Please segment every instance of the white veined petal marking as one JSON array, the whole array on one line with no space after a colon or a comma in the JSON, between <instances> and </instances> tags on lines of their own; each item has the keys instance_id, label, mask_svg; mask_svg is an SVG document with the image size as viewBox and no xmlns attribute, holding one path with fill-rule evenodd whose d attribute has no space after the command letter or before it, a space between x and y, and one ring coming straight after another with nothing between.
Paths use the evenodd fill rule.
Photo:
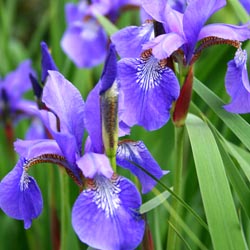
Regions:
<instances>
[{"instance_id":1,"label":"white veined petal marking","mask_svg":"<svg viewBox=\"0 0 250 250\"><path fill-rule=\"evenodd\" d=\"M141 152L145 151L145 146L142 141L134 141L128 140L124 140L119 143L117 151L117 156L119 156L126 159L127 160L132 161L136 158L138 160L142 160L140 154Z\"/></svg>"},{"instance_id":2,"label":"white veined petal marking","mask_svg":"<svg viewBox=\"0 0 250 250\"><path fill-rule=\"evenodd\" d=\"M148 90L157 86L161 84L162 78L162 74L164 71L166 65L166 60L159 60L153 56L151 50L147 50L142 53L142 54L140 59L137 59L138 63L137 68L137 74L136 72L137 77L136 81L139 86L145 91L149 91Z\"/></svg>"},{"instance_id":3,"label":"white veined petal marking","mask_svg":"<svg viewBox=\"0 0 250 250\"><path fill-rule=\"evenodd\" d=\"M91 187L91 191L94 192L93 198L92 201L97 205L98 209L102 209L104 211L107 218L112 217L115 215L115 210L120 206L121 202L119 196L119 194L121 191L119 183L119 177L111 180L103 176L98 176L94 179L94 183Z\"/></svg>"},{"instance_id":4,"label":"white veined petal marking","mask_svg":"<svg viewBox=\"0 0 250 250\"><path fill-rule=\"evenodd\" d=\"M26 169L24 169L21 177L19 185L20 185L20 190L22 191L26 191L24 190L28 189L30 181L31 181L28 174L25 170Z\"/></svg>"}]
</instances>

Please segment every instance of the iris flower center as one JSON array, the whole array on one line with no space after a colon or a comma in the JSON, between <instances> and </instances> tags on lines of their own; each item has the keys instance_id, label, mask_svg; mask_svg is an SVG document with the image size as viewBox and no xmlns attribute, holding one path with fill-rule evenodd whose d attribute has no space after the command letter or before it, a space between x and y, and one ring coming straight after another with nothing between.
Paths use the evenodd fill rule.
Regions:
<instances>
[{"instance_id":1,"label":"iris flower center","mask_svg":"<svg viewBox=\"0 0 250 250\"><path fill-rule=\"evenodd\" d=\"M104 211L107 218L112 217L115 215L115 210L120 206L121 202L119 196L119 194L121 191L119 183L119 178L115 177L115 178L110 180L103 176L97 176L94 181L93 186L92 184L91 190L94 191L93 202L97 205L98 209L102 209Z\"/></svg>"},{"instance_id":2,"label":"iris flower center","mask_svg":"<svg viewBox=\"0 0 250 250\"><path fill-rule=\"evenodd\" d=\"M162 78L162 74L166 65L166 61L164 60L159 60L153 56L151 50L146 50L148 51L143 52L141 58L137 60L139 63L137 67L137 77L136 81L139 86L145 91L149 91L148 90L157 86L161 84Z\"/></svg>"}]
</instances>

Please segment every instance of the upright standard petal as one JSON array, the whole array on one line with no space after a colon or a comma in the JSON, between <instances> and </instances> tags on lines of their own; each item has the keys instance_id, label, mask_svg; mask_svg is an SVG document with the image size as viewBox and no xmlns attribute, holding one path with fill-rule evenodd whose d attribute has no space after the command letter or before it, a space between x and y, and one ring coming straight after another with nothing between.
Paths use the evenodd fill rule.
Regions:
<instances>
[{"instance_id":1,"label":"upright standard petal","mask_svg":"<svg viewBox=\"0 0 250 250\"><path fill-rule=\"evenodd\" d=\"M158 164L152 156L142 141L135 142L133 141L125 141L120 142L118 147L116 156L117 164L123 167L128 169L137 176L141 184L142 188L142 193L149 192L155 186L156 182L150 175L157 179L159 179L163 176L163 172Z\"/></svg>"},{"instance_id":2,"label":"upright standard petal","mask_svg":"<svg viewBox=\"0 0 250 250\"><path fill-rule=\"evenodd\" d=\"M113 84L117 76L117 61L115 47L112 43L109 48L108 54L106 59L101 77L101 83L100 90L100 94L104 93L107 90L112 87Z\"/></svg>"},{"instance_id":3,"label":"upright standard petal","mask_svg":"<svg viewBox=\"0 0 250 250\"><path fill-rule=\"evenodd\" d=\"M40 46L41 46L42 59L41 62L42 69L41 78L42 83L45 83L45 81L48 75L48 70L51 70L58 71L58 69L49 51L47 44L45 42L41 42Z\"/></svg>"},{"instance_id":4,"label":"upright standard petal","mask_svg":"<svg viewBox=\"0 0 250 250\"><path fill-rule=\"evenodd\" d=\"M234 60L229 61L225 80L226 89L231 98L231 102L223 107L225 108L225 109L230 112L235 113L249 113L250 111L250 85L247 70L246 64L247 58L247 54L245 50L238 49L234 58Z\"/></svg>"},{"instance_id":5,"label":"upright standard petal","mask_svg":"<svg viewBox=\"0 0 250 250\"><path fill-rule=\"evenodd\" d=\"M75 202L72 213L72 221L73 227L81 241L94 248L100 249L117 250L133 250L138 246L142 239L144 232L145 223L138 211L141 204L141 198L135 186L128 180L122 177L108 179L105 177L99 175L94 179L89 188L88 188L81 193Z\"/></svg>"},{"instance_id":6,"label":"upright standard petal","mask_svg":"<svg viewBox=\"0 0 250 250\"><path fill-rule=\"evenodd\" d=\"M183 27L185 35L187 42L187 49L186 53L187 59L187 63L190 60L196 43L197 43L199 34L202 28L210 16L216 11L226 5L226 1L224 0L197 0L193 1L190 1L190 2L187 6L183 19ZM205 8L203 7L206 6Z\"/></svg>"},{"instance_id":7,"label":"upright standard petal","mask_svg":"<svg viewBox=\"0 0 250 250\"><path fill-rule=\"evenodd\" d=\"M64 78L59 72L53 71L49 71L48 79L44 88L42 100L51 111L56 115L60 122L59 127L59 131L50 131L53 132L59 132L72 135L75 138L77 147L76 152L81 149L82 141L84 130L84 102L80 93L77 88ZM50 127L47 128L51 130L51 126L49 124L45 124Z\"/></svg>"},{"instance_id":8,"label":"upright standard petal","mask_svg":"<svg viewBox=\"0 0 250 250\"><path fill-rule=\"evenodd\" d=\"M153 22L146 22L146 23L139 27L135 26L130 26L122 29L117 32L111 36L111 40L115 45L117 51L121 58L132 57L138 57L141 55L142 51L142 45L147 42L154 38L154 31Z\"/></svg>"},{"instance_id":9,"label":"upright standard petal","mask_svg":"<svg viewBox=\"0 0 250 250\"><path fill-rule=\"evenodd\" d=\"M171 32L175 32L184 37L183 28L183 14L177 11L173 8L171 6L173 5L172 1L158 0L160 1L143 0L142 3L143 8L145 9L147 13L151 15L156 21L163 23L166 33ZM176 2L175 0L175 4L177 4ZM183 8L185 7L184 5Z\"/></svg>"},{"instance_id":10,"label":"upright standard petal","mask_svg":"<svg viewBox=\"0 0 250 250\"><path fill-rule=\"evenodd\" d=\"M103 153L104 151L104 147L102 139L101 117L100 108L100 97L99 92L100 94L101 81L99 81L97 85L92 89L87 98L85 106L84 117L85 127L91 139L91 143L93 148L93 151L97 153Z\"/></svg>"},{"instance_id":11,"label":"upright standard petal","mask_svg":"<svg viewBox=\"0 0 250 250\"><path fill-rule=\"evenodd\" d=\"M167 34L158 36L154 39L143 45L143 49L152 49L152 54L158 59L162 59L170 57L174 51L175 52L177 50L186 42L183 37L176 33L175 33L172 32Z\"/></svg>"},{"instance_id":12,"label":"upright standard petal","mask_svg":"<svg viewBox=\"0 0 250 250\"><path fill-rule=\"evenodd\" d=\"M118 79L120 83L120 90L123 94L123 102L120 107L124 110L121 114L121 118L128 126L140 125L149 130L153 130L158 129L164 125L169 120L172 104L178 97L180 88L178 81L173 71L169 68L165 66L165 61L159 61L153 56L151 55L136 59L132 58L124 58L118 62Z\"/></svg>"},{"instance_id":13,"label":"upright standard petal","mask_svg":"<svg viewBox=\"0 0 250 250\"><path fill-rule=\"evenodd\" d=\"M65 6L65 14L67 23L70 27L70 25L74 25L74 23L79 22L80 22L87 13L88 8L88 4L86 0L82 0L81 2L80 0L78 4L72 3L67 3Z\"/></svg>"},{"instance_id":14,"label":"upright standard petal","mask_svg":"<svg viewBox=\"0 0 250 250\"><path fill-rule=\"evenodd\" d=\"M160 22L165 22L166 18L165 13L167 7L168 9L168 6L167 1L163 0L154 1L148 0L142 0L142 6L146 12L156 20Z\"/></svg>"},{"instance_id":15,"label":"upright standard petal","mask_svg":"<svg viewBox=\"0 0 250 250\"><path fill-rule=\"evenodd\" d=\"M41 193L36 181L25 172L23 168L24 163L24 159L22 157L16 165L12 171L7 175L3 179L0 184L0 208L9 216L15 219L23 220L25 229L28 229L31 225L33 219L37 218L40 214L42 210L43 206L43 202Z\"/></svg>"}]
</instances>

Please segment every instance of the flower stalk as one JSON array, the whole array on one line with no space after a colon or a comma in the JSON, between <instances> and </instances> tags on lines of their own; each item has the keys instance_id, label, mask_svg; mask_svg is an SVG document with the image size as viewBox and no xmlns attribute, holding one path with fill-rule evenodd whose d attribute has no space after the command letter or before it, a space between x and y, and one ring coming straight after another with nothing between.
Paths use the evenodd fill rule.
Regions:
<instances>
[{"instance_id":1,"label":"flower stalk","mask_svg":"<svg viewBox=\"0 0 250 250\"><path fill-rule=\"evenodd\" d=\"M61 224L60 233L60 250L66 250L70 244L67 240L68 238L68 230L69 232L71 222L70 221L69 199L69 184L68 177L65 173L64 171L60 171L59 176L60 174L60 195L61 199L60 206L61 213L60 218L60 226Z\"/></svg>"},{"instance_id":2,"label":"flower stalk","mask_svg":"<svg viewBox=\"0 0 250 250\"><path fill-rule=\"evenodd\" d=\"M182 197L182 182L183 162L183 153L184 137L184 133L185 129L184 126L175 126L175 165L174 172L173 187L173 191L178 197ZM180 243L178 240L178 236L172 227L169 226L168 233L167 250L172 250L179 249L179 245ZM172 201L172 207L175 212L180 215L181 213L181 205L178 200L174 198ZM179 227L178 223L172 215L169 220L169 224L173 225L175 229L176 228L179 229Z\"/></svg>"}]
</instances>

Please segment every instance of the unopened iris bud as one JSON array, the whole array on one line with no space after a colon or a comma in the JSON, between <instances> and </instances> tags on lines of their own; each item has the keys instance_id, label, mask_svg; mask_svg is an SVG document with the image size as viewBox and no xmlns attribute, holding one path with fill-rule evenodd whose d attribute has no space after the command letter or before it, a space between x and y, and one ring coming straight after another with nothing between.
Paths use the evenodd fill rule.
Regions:
<instances>
[{"instance_id":1,"label":"unopened iris bud","mask_svg":"<svg viewBox=\"0 0 250 250\"><path fill-rule=\"evenodd\" d=\"M118 90L117 81L115 81L112 86L103 93L101 95L101 104L102 126L102 134L106 155L110 158L116 157L116 153L118 141Z\"/></svg>"},{"instance_id":2,"label":"unopened iris bud","mask_svg":"<svg viewBox=\"0 0 250 250\"><path fill-rule=\"evenodd\" d=\"M101 77L101 84L100 93L102 128L102 137L106 155L108 156L111 162L112 167L116 169L116 162L115 160L118 141L118 84L116 80L117 70L117 64L115 48L111 43L107 58L105 62L103 73Z\"/></svg>"},{"instance_id":3,"label":"unopened iris bud","mask_svg":"<svg viewBox=\"0 0 250 250\"><path fill-rule=\"evenodd\" d=\"M191 100L192 95L193 77L193 70L191 66L186 77L183 85L181 89L180 94L175 104L174 112L173 113L173 121L175 125L175 126L180 127L184 125L185 123L186 117L188 113L189 107Z\"/></svg>"}]
</instances>

